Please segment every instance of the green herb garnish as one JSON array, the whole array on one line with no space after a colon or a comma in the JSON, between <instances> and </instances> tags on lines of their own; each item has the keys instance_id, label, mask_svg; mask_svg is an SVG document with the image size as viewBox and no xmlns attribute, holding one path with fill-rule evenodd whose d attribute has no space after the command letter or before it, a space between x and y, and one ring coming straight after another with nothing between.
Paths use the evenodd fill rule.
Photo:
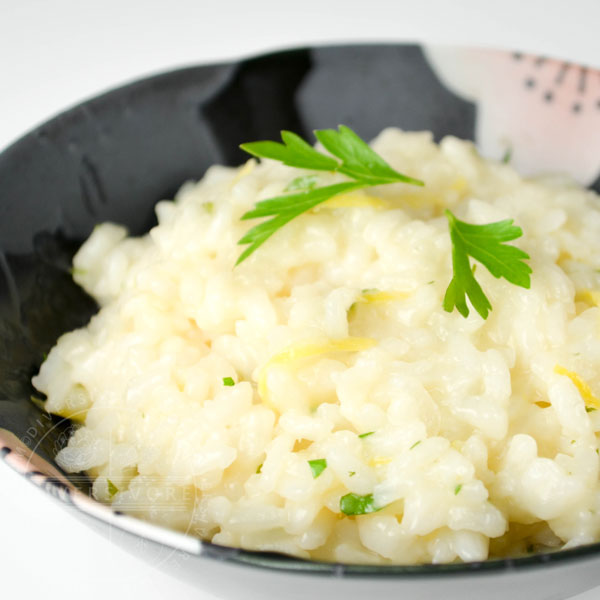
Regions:
<instances>
[{"instance_id":1,"label":"green herb garnish","mask_svg":"<svg viewBox=\"0 0 600 600\"><path fill-rule=\"evenodd\" d=\"M314 479L318 478L327 466L327 462L325 458L319 459L309 460L308 463L310 467Z\"/></svg>"},{"instance_id":2,"label":"green herb garnish","mask_svg":"<svg viewBox=\"0 0 600 600\"><path fill-rule=\"evenodd\" d=\"M374 431L369 431L371 432L366 432L358 435L359 438L363 439L375 433Z\"/></svg>"},{"instance_id":3,"label":"green herb garnish","mask_svg":"<svg viewBox=\"0 0 600 600\"><path fill-rule=\"evenodd\" d=\"M410 450L414 449L416 447L420 444L421 444L421 440L419 440L413 444L409 449Z\"/></svg>"},{"instance_id":4,"label":"green herb garnish","mask_svg":"<svg viewBox=\"0 0 600 600\"><path fill-rule=\"evenodd\" d=\"M454 495L458 495L460 492L463 486L463 484L459 484L455 487L454 491Z\"/></svg>"},{"instance_id":5,"label":"green herb garnish","mask_svg":"<svg viewBox=\"0 0 600 600\"><path fill-rule=\"evenodd\" d=\"M350 471L349 473L349 477L352 477L356 475L356 472L354 471Z\"/></svg>"},{"instance_id":6,"label":"green herb garnish","mask_svg":"<svg viewBox=\"0 0 600 600\"><path fill-rule=\"evenodd\" d=\"M235 383L232 377L224 377L222 381L223 381L223 385L226 386L230 387L235 385Z\"/></svg>"},{"instance_id":7,"label":"green herb garnish","mask_svg":"<svg viewBox=\"0 0 600 600\"><path fill-rule=\"evenodd\" d=\"M298 177L293 180L288 184L284 190L284 192L298 191L301 190L309 191L315 188L317 184L319 179L317 175L307 175Z\"/></svg>"},{"instance_id":8,"label":"green herb garnish","mask_svg":"<svg viewBox=\"0 0 600 600\"><path fill-rule=\"evenodd\" d=\"M260 201L240 218L244 220L268 217L265 221L250 229L237 243L247 246L235 263L239 265L279 229L298 216L337 195L369 187L399 182L423 187L423 182L397 172L376 153L351 128L341 125L336 129L315 130L316 138L332 156L319 152L295 133L288 131L281 131L282 143L270 141L251 142L240 146L243 150L256 157L277 160L288 166L311 170L335 172L345 175L351 180L317 188L317 175L308 175L295 178L285 189L283 195ZM461 221L446 209L452 245L453 277L446 291L443 304L445 310L451 313L456 306L461 315L468 317L467 295L474 309L486 320L492 306L475 277L476 265L470 263L469 256L481 263L497 278L503 277L510 283L529 289L531 268L522 260L530 258L525 252L504 242L514 240L522 235L522 230L509 219L484 225L474 225Z\"/></svg>"},{"instance_id":9,"label":"green herb garnish","mask_svg":"<svg viewBox=\"0 0 600 600\"><path fill-rule=\"evenodd\" d=\"M512 156L512 147L508 147L505 152L502 158L501 162L505 164L506 164L510 163Z\"/></svg>"},{"instance_id":10,"label":"green herb garnish","mask_svg":"<svg viewBox=\"0 0 600 600\"><path fill-rule=\"evenodd\" d=\"M508 219L484 225L475 225L464 222L455 217L453 213L446 209L452 244L453 277L447 289L443 303L444 310L451 313L455 306L465 318L470 314L466 302L465 293L475 309L485 320L492 307L479 284L474 277L469 261L470 256L484 265L495 278L504 277L507 281L529 290L531 268L523 260L529 258L528 254L514 246L503 243L522 236L522 230L512 224L514 220Z\"/></svg>"},{"instance_id":11,"label":"green herb garnish","mask_svg":"<svg viewBox=\"0 0 600 600\"><path fill-rule=\"evenodd\" d=\"M364 496L361 496L354 493L349 493L340 498L340 509L343 514L350 516L367 514L379 511L385 507L376 507L374 503L373 494L368 494Z\"/></svg>"},{"instance_id":12,"label":"green herb garnish","mask_svg":"<svg viewBox=\"0 0 600 600\"><path fill-rule=\"evenodd\" d=\"M111 498L119 491L118 489L110 479L107 479L108 489L109 494Z\"/></svg>"},{"instance_id":13,"label":"green herb garnish","mask_svg":"<svg viewBox=\"0 0 600 600\"><path fill-rule=\"evenodd\" d=\"M585 409L587 413L589 413L593 412L597 410L595 407L592 407L586 406Z\"/></svg>"},{"instance_id":14,"label":"green herb garnish","mask_svg":"<svg viewBox=\"0 0 600 600\"><path fill-rule=\"evenodd\" d=\"M423 187L424 182L399 173L392 168L353 131L344 125L340 125L337 131L333 129L315 130L316 139L334 156L329 156L318 151L296 134L289 131L281 131L282 142L264 141L242 144L241 149L256 157L277 160L288 166L311 170L337 172L348 177L353 181L339 183L321 187L311 187L311 181L297 179L294 187L301 186L300 191L264 200L257 203L255 208L242 216L243 220L265 217L272 217L251 229L239 240L238 244L249 245L237 260L236 265L241 263L278 230L294 218L337 195L364 188L398 182L402 182Z\"/></svg>"},{"instance_id":15,"label":"green herb garnish","mask_svg":"<svg viewBox=\"0 0 600 600\"><path fill-rule=\"evenodd\" d=\"M260 474L262 470L263 464L262 462L261 464L259 464L256 470L256 474Z\"/></svg>"},{"instance_id":16,"label":"green herb garnish","mask_svg":"<svg viewBox=\"0 0 600 600\"><path fill-rule=\"evenodd\" d=\"M214 203L212 202L206 202L202 204L202 206L206 212L210 215L213 214L214 210Z\"/></svg>"}]
</instances>

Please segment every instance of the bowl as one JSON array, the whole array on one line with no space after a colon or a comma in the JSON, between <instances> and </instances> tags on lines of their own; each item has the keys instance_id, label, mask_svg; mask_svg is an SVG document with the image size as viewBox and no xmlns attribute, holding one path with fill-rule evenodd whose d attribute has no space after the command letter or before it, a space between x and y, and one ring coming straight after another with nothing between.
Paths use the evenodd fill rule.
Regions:
<instances>
[{"instance_id":1,"label":"bowl","mask_svg":"<svg viewBox=\"0 0 600 600\"><path fill-rule=\"evenodd\" d=\"M221 597L254 599L323 597L364 600L365 596L462 599L478 594L488 599L559 599L578 593L600 583L600 544L520 558L461 564L406 566L349 565L305 561L283 555L222 547L121 514L92 499L88 477L64 474L53 459L74 429L69 421L43 412L30 380L59 335L87 323L97 306L71 279L71 256L97 223L108 220L127 225L133 234L145 232L154 224L152 207L159 199L171 197L183 181L200 178L212 163L239 165L245 158L238 144L254 139L275 139L282 128L306 135L313 129L346 124L368 139L389 125L411 130L428 129L439 139L448 134L476 141L484 155L494 158L508 157L525 174L562 169L600 192L599 106L591 86L599 72L554 60L508 52L459 48L427 48L417 45L364 45L295 49L229 63L188 68L145 79L89 100L32 131L0 155L0 272L0 454L5 462L104 535L157 565Z\"/></svg>"}]
</instances>

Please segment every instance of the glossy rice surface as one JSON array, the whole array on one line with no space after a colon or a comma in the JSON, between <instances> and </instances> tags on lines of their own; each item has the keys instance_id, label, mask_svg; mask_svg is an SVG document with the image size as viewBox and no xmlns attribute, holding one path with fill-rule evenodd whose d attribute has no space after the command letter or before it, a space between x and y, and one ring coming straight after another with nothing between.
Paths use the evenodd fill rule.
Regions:
<instances>
[{"instance_id":1,"label":"glossy rice surface","mask_svg":"<svg viewBox=\"0 0 600 600\"><path fill-rule=\"evenodd\" d=\"M599 446L596 433L600 425L600 294L600 205L598 197L562 175L523 180L510 165L482 159L470 143L447 137L438 147L427 132L410 133L388 128L372 144L395 169L426 182L423 188L397 183L335 198L288 223L241 265L233 267L243 248L236 243L255 222L239 219L260 200L279 195L296 176L311 174L270 161L251 161L238 168L212 167L201 181L185 183L173 201L161 201L156 208L158 223L145 237L131 238L119 224L100 224L74 257L73 277L102 307L86 327L62 336L32 381L47 397L46 410L71 418L80 426L56 459L65 470L91 474L95 498L118 509L223 545L282 552L301 557L350 563L412 564L478 560L578 545L600 539ZM462 219L478 225L511 217L525 234L514 242L529 254L533 274L528 291L495 278L480 264L475 273L493 307L488 319L445 312L441 303L453 273L446 207ZM350 517L340 511L340 499L349 494L369 498L375 512ZM344 177L322 172L318 185L342 181Z\"/></svg>"}]
</instances>

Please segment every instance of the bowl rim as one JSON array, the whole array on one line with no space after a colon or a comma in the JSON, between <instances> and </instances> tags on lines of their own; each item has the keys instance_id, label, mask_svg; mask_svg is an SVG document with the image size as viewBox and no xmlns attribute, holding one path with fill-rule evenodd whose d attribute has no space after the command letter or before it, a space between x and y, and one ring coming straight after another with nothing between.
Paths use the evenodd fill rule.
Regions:
<instances>
[{"instance_id":1,"label":"bowl rim","mask_svg":"<svg viewBox=\"0 0 600 600\"><path fill-rule=\"evenodd\" d=\"M236 565L307 575L406 579L490 574L505 572L522 572L575 561L600 557L600 541L567 549L508 558L494 558L483 561L407 565L385 564L354 564L310 560L273 552L257 551L227 547L126 515L88 496L75 487L61 472L58 476L55 468L26 446L9 430L0 428L0 459L50 496L57 498L64 505L73 507L93 519L172 549ZM0 159L26 145L49 129L68 127L76 114L99 102L110 102L124 94L144 90L151 90L158 84L170 82L186 75L218 67L236 68L245 63L283 57L299 52L311 52L331 49L342 50L412 47L423 49L425 44L416 42L351 43L313 44L285 48L244 56L236 60L225 60L178 67L161 71L123 83L76 103L36 126L0 150ZM455 44L433 44L439 48L471 48L489 51L497 48L466 46ZM512 52L506 47L498 50Z\"/></svg>"}]
</instances>

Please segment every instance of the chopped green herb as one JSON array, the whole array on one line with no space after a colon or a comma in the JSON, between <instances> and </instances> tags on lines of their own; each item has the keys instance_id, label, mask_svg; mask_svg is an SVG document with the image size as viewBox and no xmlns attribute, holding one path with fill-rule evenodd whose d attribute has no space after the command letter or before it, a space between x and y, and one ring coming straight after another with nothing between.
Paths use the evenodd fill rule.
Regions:
<instances>
[{"instance_id":1,"label":"chopped green herb","mask_svg":"<svg viewBox=\"0 0 600 600\"><path fill-rule=\"evenodd\" d=\"M256 474L260 474L262 470L263 464L262 462L261 464L259 464L256 470Z\"/></svg>"},{"instance_id":2,"label":"chopped green herb","mask_svg":"<svg viewBox=\"0 0 600 600\"><path fill-rule=\"evenodd\" d=\"M299 176L291 182L283 195L259 201L254 208L243 215L242 220L269 217L251 229L237 242L247 246L237 260L236 265L241 263L281 228L293 219L335 196L365 188L397 182L423 186L423 182L397 172L376 153L351 128L341 125L336 129L315 130L316 138L331 155L327 155L318 151L297 135L289 131L281 131L282 142L264 141L242 144L241 148L253 156L277 160L288 166L311 170L336 172L347 176L351 180L316 188L316 175ZM529 289L531 268L523 260L530 257L518 247L503 243L521 237L523 231L509 219L484 225L474 225L459 220L451 211L446 210L452 246L453 275L443 300L443 308L450 313L456 308L465 318L470 314L465 297L468 297L473 308L486 320L492 306L475 277L476 265L470 263L469 257L484 265L495 278L503 277L511 283Z\"/></svg>"},{"instance_id":3,"label":"chopped green herb","mask_svg":"<svg viewBox=\"0 0 600 600\"><path fill-rule=\"evenodd\" d=\"M210 215L213 214L214 210L214 203L212 202L206 202L202 204L202 206L206 212Z\"/></svg>"},{"instance_id":4,"label":"chopped green herb","mask_svg":"<svg viewBox=\"0 0 600 600\"><path fill-rule=\"evenodd\" d=\"M109 494L111 498L119 491L118 489L110 479L107 479L108 489Z\"/></svg>"},{"instance_id":5,"label":"chopped green herb","mask_svg":"<svg viewBox=\"0 0 600 600\"><path fill-rule=\"evenodd\" d=\"M370 431L370 432L363 433L358 435L359 438L363 439L375 433L374 431Z\"/></svg>"},{"instance_id":6,"label":"chopped green herb","mask_svg":"<svg viewBox=\"0 0 600 600\"><path fill-rule=\"evenodd\" d=\"M284 190L286 192L302 190L312 190L316 185L319 179L317 175L307 175L298 177L291 181Z\"/></svg>"},{"instance_id":7,"label":"chopped green herb","mask_svg":"<svg viewBox=\"0 0 600 600\"><path fill-rule=\"evenodd\" d=\"M349 473L349 477L352 477L356 475L356 472L354 471L350 471Z\"/></svg>"},{"instance_id":8,"label":"chopped green herb","mask_svg":"<svg viewBox=\"0 0 600 600\"><path fill-rule=\"evenodd\" d=\"M73 276L82 276L86 275L87 271L88 270L72 267L68 270L72 277Z\"/></svg>"},{"instance_id":9,"label":"chopped green herb","mask_svg":"<svg viewBox=\"0 0 600 600\"><path fill-rule=\"evenodd\" d=\"M341 512L348 516L368 514L375 512L385 507L376 507L374 503L373 494L368 494L364 496L361 496L354 493L350 493L340 498L340 508Z\"/></svg>"},{"instance_id":10,"label":"chopped green herb","mask_svg":"<svg viewBox=\"0 0 600 600\"><path fill-rule=\"evenodd\" d=\"M281 131L282 143L270 141L262 141L243 144L239 147L255 157L277 160L289 166L320 171L334 171L349 177L352 181L339 183L317 188L301 189L297 192L264 200L257 203L255 208L242 216L243 220L265 217L271 218L249 230L237 243L244 245L249 245L237 260L236 265L241 263L279 229L296 217L337 195L368 187L397 182L401 182L420 186L424 185L422 181L400 174L391 167L376 153L353 130L341 124L337 130L329 129L315 131L316 138L332 156L320 153L295 133L288 131Z\"/></svg>"},{"instance_id":11,"label":"chopped green herb","mask_svg":"<svg viewBox=\"0 0 600 600\"><path fill-rule=\"evenodd\" d=\"M413 444L409 449L410 450L411 450L418 446L421 442L421 440L419 440Z\"/></svg>"},{"instance_id":12,"label":"chopped green herb","mask_svg":"<svg viewBox=\"0 0 600 600\"><path fill-rule=\"evenodd\" d=\"M597 410L595 407L591 407L587 406L588 407L585 407L586 412L589 413L593 412Z\"/></svg>"},{"instance_id":13,"label":"chopped green herb","mask_svg":"<svg viewBox=\"0 0 600 600\"><path fill-rule=\"evenodd\" d=\"M309 460L308 463L312 472L313 478L318 478L327 466L327 462L325 458L319 459Z\"/></svg>"},{"instance_id":14,"label":"chopped green herb","mask_svg":"<svg viewBox=\"0 0 600 600\"><path fill-rule=\"evenodd\" d=\"M597 448L596 451L597 454L600 454L600 449Z\"/></svg>"},{"instance_id":15,"label":"chopped green herb","mask_svg":"<svg viewBox=\"0 0 600 600\"><path fill-rule=\"evenodd\" d=\"M531 268L523 260L530 256L517 247L503 243L518 238L523 234L519 227L512 225L513 221L509 219L484 225L475 225L464 222L455 217L451 211L446 209L445 213L449 223L452 251L453 277L447 289L443 303L444 310L451 313L455 306L464 318L469 315L465 294L469 297L472 305L482 318L486 319L492 307L479 284L474 277L470 267L469 256L483 264L495 278L504 277L507 281L524 288L529 289Z\"/></svg>"},{"instance_id":16,"label":"chopped green herb","mask_svg":"<svg viewBox=\"0 0 600 600\"><path fill-rule=\"evenodd\" d=\"M458 495L460 492L463 486L463 484L459 484L455 487L454 491L454 495Z\"/></svg>"},{"instance_id":17,"label":"chopped green herb","mask_svg":"<svg viewBox=\"0 0 600 600\"><path fill-rule=\"evenodd\" d=\"M502 163L507 164L511 161L512 155L512 147L508 147L505 152L503 156L501 161Z\"/></svg>"},{"instance_id":18,"label":"chopped green herb","mask_svg":"<svg viewBox=\"0 0 600 600\"><path fill-rule=\"evenodd\" d=\"M431 285L435 283L435 280L431 280L426 283L429 285Z\"/></svg>"},{"instance_id":19,"label":"chopped green herb","mask_svg":"<svg viewBox=\"0 0 600 600\"><path fill-rule=\"evenodd\" d=\"M570 444L572 445L576 443L576 440L571 440Z\"/></svg>"},{"instance_id":20,"label":"chopped green herb","mask_svg":"<svg viewBox=\"0 0 600 600\"><path fill-rule=\"evenodd\" d=\"M223 385L226 386L230 387L235 385L233 378L229 377L224 377L223 380Z\"/></svg>"}]
</instances>

